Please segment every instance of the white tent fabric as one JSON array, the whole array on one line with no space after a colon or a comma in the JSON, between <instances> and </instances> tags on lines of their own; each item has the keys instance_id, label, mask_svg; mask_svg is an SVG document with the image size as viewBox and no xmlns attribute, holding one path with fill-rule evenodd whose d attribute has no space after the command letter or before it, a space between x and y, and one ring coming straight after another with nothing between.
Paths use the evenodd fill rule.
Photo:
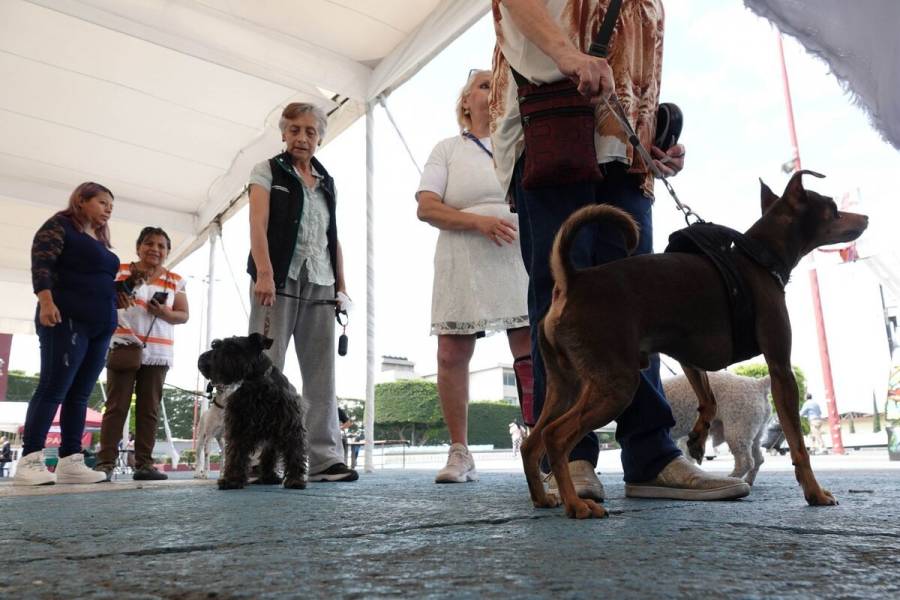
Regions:
<instances>
[{"instance_id":1,"label":"white tent fabric","mask_svg":"<svg viewBox=\"0 0 900 600\"><path fill-rule=\"evenodd\" d=\"M367 103L395 89L489 9L488 0L179 0L4 0L0 5L0 131L0 279L0 332L25 333L33 331L34 298L31 292L29 251L33 233L51 213L63 207L71 190L83 180L98 180L117 194L112 229L114 247L130 249L140 227L150 223L162 226L173 236L175 262L204 242L211 221L227 218L245 202L243 187L252 164L275 153L281 145L276 123L281 108L289 101L316 102L331 114L326 143L365 113Z\"/></svg>"},{"instance_id":2,"label":"white tent fabric","mask_svg":"<svg viewBox=\"0 0 900 600\"><path fill-rule=\"evenodd\" d=\"M24 425L28 406L28 402L23 402L5 401L0 403L0 432L13 433L18 433L19 428Z\"/></svg>"},{"instance_id":3,"label":"white tent fabric","mask_svg":"<svg viewBox=\"0 0 900 600\"><path fill-rule=\"evenodd\" d=\"M873 126L896 148L900 151L900 37L896 34L900 21L900 3L896 0L867 0L863 2L849 2L845 0L744 0L747 7L773 23L783 32L797 39L806 49L826 62L835 75L869 116Z\"/></svg>"}]
</instances>

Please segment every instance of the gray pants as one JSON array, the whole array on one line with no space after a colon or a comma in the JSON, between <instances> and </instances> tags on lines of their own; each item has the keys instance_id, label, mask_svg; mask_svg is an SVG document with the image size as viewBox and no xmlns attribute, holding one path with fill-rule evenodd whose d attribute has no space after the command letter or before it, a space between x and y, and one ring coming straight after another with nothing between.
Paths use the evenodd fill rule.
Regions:
<instances>
[{"instance_id":1,"label":"gray pants","mask_svg":"<svg viewBox=\"0 0 900 600\"><path fill-rule=\"evenodd\" d=\"M309 445L309 474L316 474L335 464L344 462L336 399L334 358L335 354L335 314L333 305L304 302L291 296L314 300L335 298L334 287L317 285L308 282L305 266L298 280L288 278L284 289L279 291L290 296L277 295L274 307L263 307L258 304L251 291L251 309L249 323L249 333L264 333L265 313L270 310L269 337L274 340L272 347L266 352L276 367L283 370L287 348L292 335L301 372L302 384L302 406Z\"/></svg>"}]
</instances>

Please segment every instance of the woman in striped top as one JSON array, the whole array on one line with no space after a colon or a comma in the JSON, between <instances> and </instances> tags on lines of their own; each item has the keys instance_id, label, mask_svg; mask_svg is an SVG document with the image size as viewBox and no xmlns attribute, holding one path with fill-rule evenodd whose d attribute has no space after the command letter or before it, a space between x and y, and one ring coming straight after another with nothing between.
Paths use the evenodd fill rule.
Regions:
<instances>
[{"instance_id":1,"label":"woman in striped top","mask_svg":"<svg viewBox=\"0 0 900 600\"><path fill-rule=\"evenodd\" d=\"M101 428L101 448L96 469L111 478L118 455L118 445L122 437L124 424L130 407L132 394L136 395L135 468L133 479L138 480L156 480L168 477L153 467L152 453L158 424L159 406L166 374L174 359L174 325L184 323L189 319L188 303L185 291L185 279L163 266L171 248L170 238L163 229L156 227L144 227L137 240L137 263L121 264L115 280L123 281L129 278L133 271L139 271L145 283L133 290L133 306L118 311L118 325L111 341L111 351L120 346L141 346L141 365L122 370L107 367L107 401Z\"/></svg>"}]
</instances>

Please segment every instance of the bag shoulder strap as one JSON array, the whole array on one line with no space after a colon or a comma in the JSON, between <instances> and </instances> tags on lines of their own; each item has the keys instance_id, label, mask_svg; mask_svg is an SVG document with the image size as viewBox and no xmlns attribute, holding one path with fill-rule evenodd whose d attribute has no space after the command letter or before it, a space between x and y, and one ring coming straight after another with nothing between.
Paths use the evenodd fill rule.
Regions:
<instances>
[{"instance_id":1,"label":"bag shoulder strap","mask_svg":"<svg viewBox=\"0 0 900 600\"><path fill-rule=\"evenodd\" d=\"M609 44L621 8L622 0L610 0L609 4L598 32L589 47L588 54L599 57L604 58L608 57ZM513 76L518 86L526 85L530 82L510 65Z\"/></svg>"},{"instance_id":2,"label":"bag shoulder strap","mask_svg":"<svg viewBox=\"0 0 900 600\"><path fill-rule=\"evenodd\" d=\"M153 328L158 318L155 314L141 343L142 347L146 348L148 339ZM166 287L167 291L170 284L170 271L164 267L165 273L165 277Z\"/></svg>"}]
</instances>

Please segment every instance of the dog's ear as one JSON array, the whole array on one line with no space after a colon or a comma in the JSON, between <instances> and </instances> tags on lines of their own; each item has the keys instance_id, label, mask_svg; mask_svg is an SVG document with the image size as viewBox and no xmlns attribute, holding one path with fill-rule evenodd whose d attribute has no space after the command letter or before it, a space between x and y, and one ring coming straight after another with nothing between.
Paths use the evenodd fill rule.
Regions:
<instances>
[{"instance_id":1,"label":"dog's ear","mask_svg":"<svg viewBox=\"0 0 900 600\"><path fill-rule=\"evenodd\" d=\"M250 342L261 350L269 349L273 345L273 340L261 334L257 333L252 333L249 337Z\"/></svg>"},{"instance_id":2,"label":"dog's ear","mask_svg":"<svg viewBox=\"0 0 900 600\"><path fill-rule=\"evenodd\" d=\"M802 175L811 175L820 178L824 178L825 176L816 172L808 170L801 170L794 173L788 183L782 197L789 201L793 206L798 207L803 205L806 200L806 192L802 183Z\"/></svg>"},{"instance_id":3,"label":"dog's ear","mask_svg":"<svg viewBox=\"0 0 900 600\"><path fill-rule=\"evenodd\" d=\"M770 207L780 198L772 192L771 188L765 184L760 177L759 181L761 186L761 213L765 214Z\"/></svg>"}]
</instances>

